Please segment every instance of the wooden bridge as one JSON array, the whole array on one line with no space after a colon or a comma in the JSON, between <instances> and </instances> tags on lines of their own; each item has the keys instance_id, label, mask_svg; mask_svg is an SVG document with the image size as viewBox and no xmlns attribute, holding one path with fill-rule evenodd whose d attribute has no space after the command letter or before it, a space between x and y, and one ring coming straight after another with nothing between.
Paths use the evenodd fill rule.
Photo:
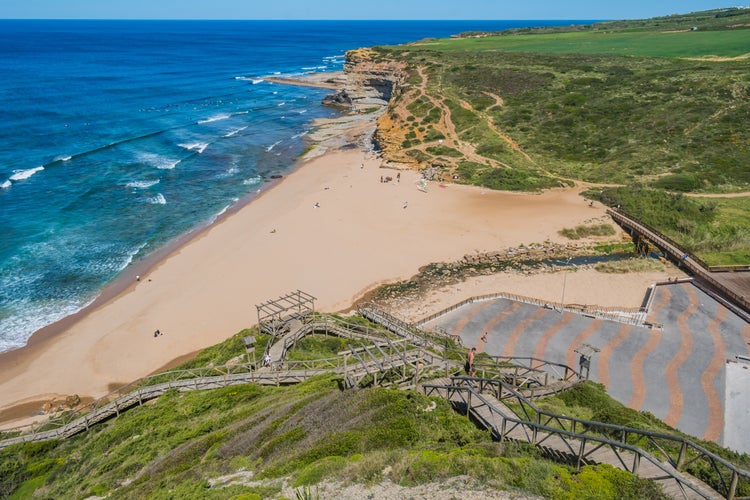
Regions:
<instances>
[{"instance_id":1,"label":"wooden bridge","mask_svg":"<svg viewBox=\"0 0 750 500\"><path fill-rule=\"evenodd\" d=\"M693 275L696 279L696 284L724 305L746 320L750 322L750 266L742 266L711 268L703 261L680 248L678 244L658 231L639 220L616 209L608 208L607 212L617 223L630 232L635 240L643 239L657 247L674 262Z\"/></svg>"}]
</instances>

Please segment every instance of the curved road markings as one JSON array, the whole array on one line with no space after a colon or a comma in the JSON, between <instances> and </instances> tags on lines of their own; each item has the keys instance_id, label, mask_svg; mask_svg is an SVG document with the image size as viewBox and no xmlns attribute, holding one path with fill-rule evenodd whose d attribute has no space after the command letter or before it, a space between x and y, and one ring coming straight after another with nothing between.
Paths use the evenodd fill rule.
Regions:
<instances>
[{"instance_id":1,"label":"curved road markings","mask_svg":"<svg viewBox=\"0 0 750 500\"><path fill-rule=\"evenodd\" d=\"M708 330L712 338L714 346L714 353L709 365L701 376L701 385L706 396L708 403L709 417L703 439L716 442L720 437L724 427L723 398L717 393L714 381L724 367L726 355L726 348L723 339L719 330L719 325L724 321L727 316L727 309L723 307L719 306L716 314L709 323Z\"/></svg>"},{"instance_id":2,"label":"curved road markings","mask_svg":"<svg viewBox=\"0 0 750 500\"><path fill-rule=\"evenodd\" d=\"M750 350L750 324L746 323L742 327L741 331L741 335L744 341L748 347L747 348L749 352Z\"/></svg>"},{"instance_id":3,"label":"curved road markings","mask_svg":"<svg viewBox=\"0 0 750 500\"><path fill-rule=\"evenodd\" d=\"M681 338L681 342L679 350L666 366L665 371L667 386L670 398L669 410L663 422L672 427L676 427L682 417L684 400L678 378L678 370L685 360L687 360L692 351L692 334L687 320L698 310L699 302L697 295L692 291L692 287L682 287L688 290L689 303L687 307L677 318L677 331Z\"/></svg>"},{"instance_id":4,"label":"curved road markings","mask_svg":"<svg viewBox=\"0 0 750 500\"><path fill-rule=\"evenodd\" d=\"M539 308L535 313L519 323L511 333L504 347L502 356L514 356L516 345L522 333L529 328L531 324L542 317L547 314L550 310L543 308Z\"/></svg>"},{"instance_id":5,"label":"curved road markings","mask_svg":"<svg viewBox=\"0 0 750 500\"><path fill-rule=\"evenodd\" d=\"M577 363L577 356L575 352L589 337L598 331L602 323L602 319L594 319L585 330L576 336L569 346L569 350L566 355L565 364L570 367L575 367Z\"/></svg>"},{"instance_id":6,"label":"curved road markings","mask_svg":"<svg viewBox=\"0 0 750 500\"><path fill-rule=\"evenodd\" d=\"M646 393L646 387L643 372L644 363L649 354L657 348L661 340L661 334L652 330L651 336L648 341L633 357L630 367L633 386L633 393L631 399L626 406L639 411L641 410L645 401ZM668 305L671 299L671 293L666 285L659 288L661 292L658 302L649 314L650 317L656 318L661 310Z\"/></svg>"},{"instance_id":7,"label":"curved road markings","mask_svg":"<svg viewBox=\"0 0 750 500\"><path fill-rule=\"evenodd\" d=\"M597 365L597 375L598 381L608 389L610 385L609 368L610 359L612 354L622 342L624 342L630 334L632 328L630 325L622 324L616 336L614 337L601 348Z\"/></svg>"},{"instance_id":8,"label":"curved road markings","mask_svg":"<svg viewBox=\"0 0 750 500\"><path fill-rule=\"evenodd\" d=\"M561 320L547 330L537 342L537 346L533 357L543 360L546 359L545 354L546 349L549 342L555 334L573 320L577 316L574 314L569 312L565 312Z\"/></svg>"},{"instance_id":9,"label":"curved road markings","mask_svg":"<svg viewBox=\"0 0 750 500\"><path fill-rule=\"evenodd\" d=\"M494 316L486 323L485 323L480 331L485 332L492 333L495 327L504 319L521 307L521 302L513 302L510 307ZM484 350L485 342L477 341L475 346L478 352L483 352Z\"/></svg>"},{"instance_id":10,"label":"curved road markings","mask_svg":"<svg viewBox=\"0 0 750 500\"><path fill-rule=\"evenodd\" d=\"M470 321L488 307L496 303L496 301L488 301L473 308L466 314L461 317L456 323L452 329L450 333L451 337L455 337L460 336L463 330Z\"/></svg>"}]
</instances>

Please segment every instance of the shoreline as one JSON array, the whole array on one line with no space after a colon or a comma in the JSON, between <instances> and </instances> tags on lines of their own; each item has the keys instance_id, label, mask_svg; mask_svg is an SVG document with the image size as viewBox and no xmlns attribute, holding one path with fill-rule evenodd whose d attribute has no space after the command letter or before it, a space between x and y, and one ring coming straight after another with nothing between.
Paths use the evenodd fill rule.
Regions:
<instances>
[{"instance_id":1,"label":"shoreline","mask_svg":"<svg viewBox=\"0 0 750 500\"><path fill-rule=\"evenodd\" d=\"M201 224L167 242L146 256L127 265L108 283L103 287L93 300L76 311L33 332L24 345L4 351L0 351L0 367L16 352L38 343L42 343L64 330L135 285L137 276L144 276L161 262L202 234L265 194L276 186L282 180L300 168L310 159L303 153L290 167L283 177L266 179L259 189L245 195L211 220ZM343 88L344 71L323 73L313 73L295 78L287 77L265 77L264 81L285 85L291 85L334 90ZM332 83L335 79L339 83Z\"/></svg>"},{"instance_id":2,"label":"shoreline","mask_svg":"<svg viewBox=\"0 0 750 500\"><path fill-rule=\"evenodd\" d=\"M20 425L33 417L26 412L35 404L76 394L82 399L101 397L114 389L183 360L257 323L255 305L298 288L316 296L316 309L328 312L347 310L368 291L384 283L407 279L428 263L454 260L470 254L544 241L565 241L556 231L605 216L603 207L590 208L578 195L579 188L555 189L539 194L497 192L469 186L430 183L428 193L418 189L419 173L400 169L400 182L382 183L381 176L397 177L397 171L358 145L373 131L376 113L325 121L316 131L315 147L292 166L290 173L241 204L235 204L211 223L131 266L88 307L36 333L25 347L0 354L0 423ZM164 334L156 338L151 333L158 329ZM503 286L499 279L488 286Z\"/></svg>"}]
</instances>

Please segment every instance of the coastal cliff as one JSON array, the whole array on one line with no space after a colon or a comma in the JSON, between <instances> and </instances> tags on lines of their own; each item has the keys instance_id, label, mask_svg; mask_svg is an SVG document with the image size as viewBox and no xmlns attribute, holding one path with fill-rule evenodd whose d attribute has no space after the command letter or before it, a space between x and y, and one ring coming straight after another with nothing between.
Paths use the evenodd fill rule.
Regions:
<instances>
[{"instance_id":1,"label":"coastal cliff","mask_svg":"<svg viewBox=\"0 0 750 500\"><path fill-rule=\"evenodd\" d=\"M346 92L350 95L352 100L362 106L371 105L388 105L396 89L402 82L406 63L385 59L371 49L362 48L346 52L346 59L344 67L344 71L347 76Z\"/></svg>"}]
</instances>

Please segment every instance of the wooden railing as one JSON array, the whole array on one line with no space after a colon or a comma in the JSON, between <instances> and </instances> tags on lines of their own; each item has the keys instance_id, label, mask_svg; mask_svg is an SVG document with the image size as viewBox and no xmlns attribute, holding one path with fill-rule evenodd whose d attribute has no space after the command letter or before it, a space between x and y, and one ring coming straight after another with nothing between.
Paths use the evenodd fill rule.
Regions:
<instances>
[{"instance_id":1,"label":"wooden railing","mask_svg":"<svg viewBox=\"0 0 750 500\"><path fill-rule=\"evenodd\" d=\"M623 308L607 307L591 305L565 304L553 301L549 301L503 292L473 296L420 319L412 325L416 327L421 327L434 320L472 303L500 299L505 299L555 310L572 312L611 321L639 326L649 326L645 321L645 310L641 308Z\"/></svg>"},{"instance_id":2,"label":"wooden railing","mask_svg":"<svg viewBox=\"0 0 750 500\"><path fill-rule=\"evenodd\" d=\"M571 454L575 456L579 465L592 453L604 445L610 447L624 468L631 472L637 472L638 460L645 459L660 467L663 460L679 471L684 471L696 462L704 461L714 476L713 481L709 478L698 478L705 482L711 481L711 487L727 499L734 499L739 485L750 487L750 473L686 438L623 426L569 417L540 409L509 384L499 379L481 379L465 377L453 377L451 386L423 384L425 394L439 394L439 390L448 391L448 395L460 392L470 398L478 398L488 404L481 393L489 393L500 402L510 400L520 406L521 415L511 414L498 408L489 409L501 420L493 430L499 439L518 439L522 436L525 441L538 446L543 445L544 440L539 438L541 432L546 440L550 434L560 436ZM618 454L624 449L640 457L632 463ZM669 474L683 486L701 492L675 474ZM598 443L587 449L587 443Z\"/></svg>"},{"instance_id":3,"label":"wooden railing","mask_svg":"<svg viewBox=\"0 0 750 500\"><path fill-rule=\"evenodd\" d=\"M21 442L65 438L86 430L92 425L117 415L130 408L160 396L170 389L185 391L214 389L231 385L254 383L273 385L299 383L314 375L333 372L356 385L364 376L402 368L406 374L407 365L415 369L418 362L434 364L439 363L442 358L423 349L413 349L403 340L393 342L382 331L377 336L377 330L328 317L320 318L298 330L301 335L292 335L297 341L303 337L300 333L315 331L344 335L350 338L375 340L371 346L364 345L358 349L346 351L335 357L310 360L298 360L275 362L270 369L258 368L249 362L169 371L138 379L90 403L40 423L0 430L5 435L16 435L0 441L0 449ZM359 356L359 352L367 352L367 357ZM343 325L350 325L356 328L349 330Z\"/></svg>"},{"instance_id":4,"label":"wooden railing","mask_svg":"<svg viewBox=\"0 0 750 500\"><path fill-rule=\"evenodd\" d=\"M673 260L677 262L704 283L745 312L740 314L744 317L750 312L750 298L739 294L722 283L712 275L707 264L699 258L686 252L675 242L647 224L619 210L608 208L607 213L619 224L643 235L662 250L671 256Z\"/></svg>"}]
</instances>

